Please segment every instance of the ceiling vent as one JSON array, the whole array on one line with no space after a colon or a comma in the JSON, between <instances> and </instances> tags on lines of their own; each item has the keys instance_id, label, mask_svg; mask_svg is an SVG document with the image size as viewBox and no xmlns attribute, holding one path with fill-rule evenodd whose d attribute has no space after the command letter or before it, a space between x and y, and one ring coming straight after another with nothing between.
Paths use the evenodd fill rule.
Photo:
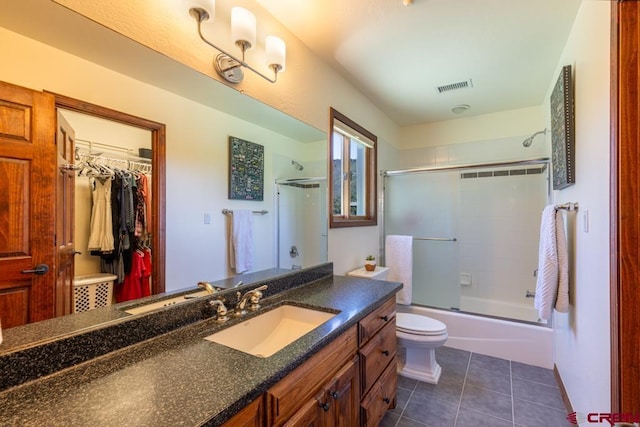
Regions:
<instances>
[{"instance_id":1,"label":"ceiling vent","mask_svg":"<svg viewBox=\"0 0 640 427\"><path fill-rule=\"evenodd\" d=\"M458 90L468 88L473 88L472 79L469 79L464 81L443 85L436 87L436 90L440 93L449 92L454 90Z\"/></svg>"}]
</instances>

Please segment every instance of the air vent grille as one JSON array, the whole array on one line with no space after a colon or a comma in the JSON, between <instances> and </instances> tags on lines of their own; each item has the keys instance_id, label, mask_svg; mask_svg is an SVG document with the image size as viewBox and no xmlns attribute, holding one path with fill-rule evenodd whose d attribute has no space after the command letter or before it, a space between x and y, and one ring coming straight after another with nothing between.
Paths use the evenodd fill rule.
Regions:
<instances>
[{"instance_id":1,"label":"air vent grille","mask_svg":"<svg viewBox=\"0 0 640 427\"><path fill-rule=\"evenodd\" d=\"M473 86L472 81L473 80L469 79L464 81L447 84L436 87L436 90L440 93L448 92L450 91L463 89L468 88L472 88Z\"/></svg>"}]
</instances>

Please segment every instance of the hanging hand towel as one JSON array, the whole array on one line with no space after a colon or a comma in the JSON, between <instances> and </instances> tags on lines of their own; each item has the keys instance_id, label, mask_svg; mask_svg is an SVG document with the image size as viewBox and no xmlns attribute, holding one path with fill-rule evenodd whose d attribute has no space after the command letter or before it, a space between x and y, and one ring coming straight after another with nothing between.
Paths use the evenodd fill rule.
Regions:
<instances>
[{"instance_id":1,"label":"hanging hand towel","mask_svg":"<svg viewBox=\"0 0 640 427\"><path fill-rule=\"evenodd\" d=\"M391 235L387 235L385 242L385 261L386 265L389 269L388 280L403 283L403 287L396 295L396 303L408 305L412 303L412 286L413 252L412 248L413 236Z\"/></svg>"},{"instance_id":2,"label":"hanging hand towel","mask_svg":"<svg viewBox=\"0 0 640 427\"><path fill-rule=\"evenodd\" d=\"M538 268L534 306L538 309L540 319L550 320L552 309L555 305L557 310L565 312L568 310L568 280L567 247L562 214L556 211L554 206L550 205L543 210L541 221Z\"/></svg>"},{"instance_id":3,"label":"hanging hand towel","mask_svg":"<svg viewBox=\"0 0 640 427\"><path fill-rule=\"evenodd\" d=\"M248 210L234 210L232 217L232 224L230 236L230 248L229 255L231 268L235 270L236 274L242 273L251 269L253 261L253 239L252 235L253 221L252 211Z\"/></svg>"}]
</instances>

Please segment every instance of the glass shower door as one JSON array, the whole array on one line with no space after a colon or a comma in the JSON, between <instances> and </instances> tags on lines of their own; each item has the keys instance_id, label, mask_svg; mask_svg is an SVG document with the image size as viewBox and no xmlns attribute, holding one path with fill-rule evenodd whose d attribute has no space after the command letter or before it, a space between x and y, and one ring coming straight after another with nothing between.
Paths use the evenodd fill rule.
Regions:
<instances>
[{"instance_id":1,"label":"glass shower door","mask_svg":"<svg viewBox=\"0 0 640 427\"><path fill-rule=\"evenodd\" d=\"M460 297L459 274L459 248L457 240L459 208L459 172L439 172L389 176L385 178L384 225L386 235L409 235L414 237L413 246L413 304L447 308L459 308Z\"/></svg>"},{"instance_id":2,"label":"glass shower door","mask_svg":"<svg viewBox=\"0 0 640 427\"><path fill-rule=\"evenodd\" d=\"M322 178L315 179L295 180L286 180L280 181L276 184L277 194L278 220L278 267L285 269L294 269L311 266L326 262L328 258L327 229L327 194L326 181Z\"/></svg>"}]
</instances>

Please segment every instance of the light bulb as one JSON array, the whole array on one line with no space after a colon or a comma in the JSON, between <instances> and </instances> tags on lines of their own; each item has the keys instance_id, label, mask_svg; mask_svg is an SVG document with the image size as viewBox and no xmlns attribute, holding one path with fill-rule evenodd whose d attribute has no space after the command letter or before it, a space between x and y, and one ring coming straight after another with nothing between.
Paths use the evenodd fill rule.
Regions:
<instances>
[{"instance_id":1,"label":"light bulb","mask_svg":"<svg viewBox=\"0 0 640 427\"><path fill-rule=\"evenodd\" d=\"M266 48L265 57L266 65L270 67L275 67L277 72L281 72L285 71L286 65L286 46L285 42L281 39L275 36L266 36L265 42Z\"/></svg>"},{"instance_id":2,"label":"light bulb","mask_svg":"<svg viewBox=\"0 0 640 427\"><path fill-rule=\"evenodd\" d=\"M239 7L233 7L231 11L231 30L233 39L236 44L244 51L249 49L256 45L256 17L249 10Z\"/></svg>"}]
</instances>

